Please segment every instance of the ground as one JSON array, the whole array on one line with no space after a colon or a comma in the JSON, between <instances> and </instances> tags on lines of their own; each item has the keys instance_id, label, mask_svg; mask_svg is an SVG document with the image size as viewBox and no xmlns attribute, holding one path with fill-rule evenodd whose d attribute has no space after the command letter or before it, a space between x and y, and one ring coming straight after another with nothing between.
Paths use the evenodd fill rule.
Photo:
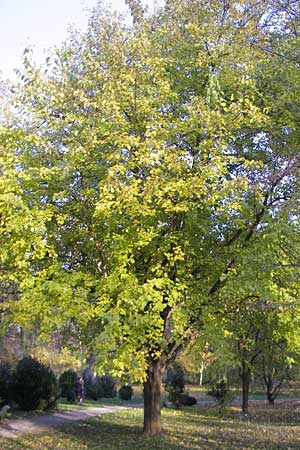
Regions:
<instances>
[{"instance_id":1,"label":"ground","mask_svg":"<svg viewBox=\"0 0 300 450\"><path fill-rule=\"evenodd\" d=\"M91 418L83 422L71 423L57 430L36 435L26 435L12 439L2 439L0 443L1 450L148 450L240 450L273 450L278 449L283 450L300 449L300 413L298 400L280 400L277 405L271 407L262 401L252 401L248 418L241 417L239 406L228 407L222 412L216 406L204 405L178 410L167 408L163 409L164 434L154 438L146 438L141 433L143 418L143 409L135 408Z\"/></svg>"}]
</instances>

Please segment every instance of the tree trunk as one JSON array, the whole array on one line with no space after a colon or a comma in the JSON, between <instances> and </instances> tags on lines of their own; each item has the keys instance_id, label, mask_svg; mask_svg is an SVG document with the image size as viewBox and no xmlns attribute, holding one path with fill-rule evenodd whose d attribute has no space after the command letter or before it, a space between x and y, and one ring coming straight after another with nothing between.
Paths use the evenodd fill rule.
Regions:
<instances>
[{"instance_id":1,"label":"tree trunk","mask_svg":"<svg viewBox=\"0 0 300 450\"><path fill-rule=\"evenodd\" d=\"M161 384L163 368L163 365L160 360L151 360L149 366L147 376L147 380L144 384L144 428L143 430L144 434L151 436L157 435L162 432L161 413Z\"/></svg>"},{"instance_id":2,"label":"tree trunk","mask_svg":"<svg viewBox=\"0 0 300 450\"><path fill-rule=\"evenodd\" d=\"M91 354L89 358L87 360L88 367L84 369L83 373L83 377L86 384L91 384L94 382L95 378L95 370L96 358L94 354Z\"/></svg>"},{"instance_id":3,"label":"tree trunk","mask_svg":"<svg viewBox=\"0 0 300 450\"><path fill-rule=\"evenodd\" d=\"M201 387L203 384L203 380L204 364L202 360L200 370L200 376L199 383Z\"/></svg>"},{"instance_id":4,"label":"tree trunk","mask_svg":"<svg viewBox=\"0 0 300 450\"><path fill-rule=\"evenodd\" d=\"M250 378L251 373L245 362L243 362L242 367L242 371L241 375L242 381L242 412L244 415L248 415L249 396Z\"/></svg>"}]
</instances>

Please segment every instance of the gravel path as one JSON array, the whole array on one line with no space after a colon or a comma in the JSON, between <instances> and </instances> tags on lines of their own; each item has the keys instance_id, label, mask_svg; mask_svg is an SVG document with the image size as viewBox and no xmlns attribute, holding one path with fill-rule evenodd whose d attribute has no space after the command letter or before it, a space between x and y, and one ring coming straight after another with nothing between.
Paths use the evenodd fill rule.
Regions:
<instances>
[{"instance_id":1,"label":"gravel path","mask_svg":"<svg viewBox=\"0 0 300 450\"><path fill-rule=\"evenodd\" d=\"M131 407L140 407L140 405L136 405L132 406L116 406L94 407L89 407L74 411L60 411L45 415L24 419L10 420L0 421L0 438L12 438L27 434L36 434L50 431L57 427L76 421L84 420L92 417L115 412L125 410Z\"/></svg>"}]
</instances>

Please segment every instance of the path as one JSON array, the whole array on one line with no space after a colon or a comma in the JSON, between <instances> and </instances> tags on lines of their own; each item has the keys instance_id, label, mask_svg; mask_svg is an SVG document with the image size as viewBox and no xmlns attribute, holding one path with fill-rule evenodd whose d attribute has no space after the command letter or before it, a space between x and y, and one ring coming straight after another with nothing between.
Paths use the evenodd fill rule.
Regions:
<instances>
[{"instance_id":1,"label":"path","mask_svg":"<svg viewBox=\"0 0 300 450\"><path fill-rule=\"evenodd\" d=\"M27 434L36 434L50 431L57 427L76 421L84 420L89 418L119 411L122 411L132 407L140 407L140 405L131 405L129 406L115 406L91 407L83 408L79 410L69 411L59 411L49 414L25 419L9 420L0 422L0 438L12 438Z\"/></svg>"},{"instance_id":2,"label":"path","mask_svg":"<svg viewBox=\"0 0 300 450\"><path fill-rule=\"evenodd\" d=\"M0 421L0 438L12 438L27 434L35 434L53 431L57 427L65 425L73 422L87 419L91 417L99 416L106 414L125 410L129 408L140 408L144 405L138 404L134 405L120 406L86 407L79 410L67 411L59 411L45 415L32 417L27 419L7 420ZM299 399L280 399L274 406L278 406L286 403L288 405L299 406L300 402ZM217 403L213 400L202 399L197 403L203 406L212 406ZM249 403L254 403L263 404L267 402L264 400L250 400Z\"/></svg>"}]
</instances>

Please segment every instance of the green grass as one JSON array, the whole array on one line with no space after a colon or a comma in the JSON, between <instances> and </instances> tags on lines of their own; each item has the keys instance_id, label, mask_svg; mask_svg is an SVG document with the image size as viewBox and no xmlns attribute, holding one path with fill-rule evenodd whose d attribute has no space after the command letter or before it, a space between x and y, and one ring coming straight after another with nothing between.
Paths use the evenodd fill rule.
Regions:
<instances>
[{"instance_id":1,"label":"green grass","mask_svg":"<svg viewBox=\"0 0 300 450\"><path fill-rule=\"evenodd\" d=\"M60 449L81 450L206 450L220 449L225 450L235 450L239 449L250 450L273 450L277 449L288 450L300 448L300 414L296 403L287 407L281 405L270 408L266 405L261 405L251 408L249 417L245 419L240 416L239 408L228 408L221 414L216 407L194 407L189 409L177 410L168 408L163 410L163 418L164 432L161 436L148 438L143 436L141 432L144 412L140 409L133 409L96 418L80 423L69 425L55 432L41 435L29 435L16 439L3 439L0 443L1 450L56 450Z\"/></svg>"},{"instance_id":2,"label":"green grass","mask_svg":"<svg viewBox=\"0 0 300 450\"><path fill-rule=\"evenodd\" d=\"M291 399L300 398L300 386L290 386L282 389L282 390L276 399L277 402L283 399ZM206 394L208 388L207 386L187 385L187 388L190 394L195 397L199 400L210 400L213 398ZM260 386L256 386L250 391L249 396L249 400L266 400L266 395ZM235 388L233 390L235 399L241 399L241 389Z\"/></svg>"},{"instance_id":3,"label":"green grass","mask_svg":"<svg viewBox=\"0 0 300 450\"><path fill-rule=\"evenodd\" d=\"M71 403L64 399L60 399L57 405L57 410L67 410L65 411L74 410L79 410L85 407L97 407L108 406L119 405L123 406L128 405L133 405L131 406L143 404L143 398L135 396L132 400L121 400L117 397L97 400L97 401L85 399L82 404L75 403Z\"/></svg>"}]
</instances>

